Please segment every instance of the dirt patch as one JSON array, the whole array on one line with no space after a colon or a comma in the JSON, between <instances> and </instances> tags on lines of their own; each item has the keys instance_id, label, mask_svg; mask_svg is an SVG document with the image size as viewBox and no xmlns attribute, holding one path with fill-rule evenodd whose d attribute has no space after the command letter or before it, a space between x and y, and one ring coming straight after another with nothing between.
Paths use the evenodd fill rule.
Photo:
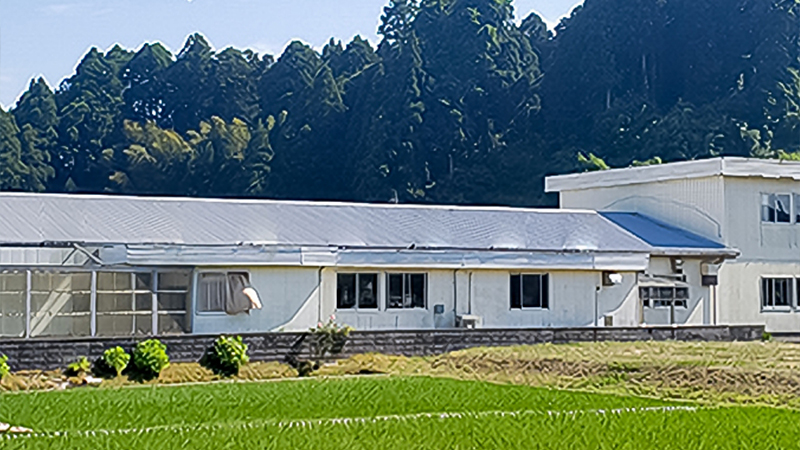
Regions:
<instances>
[{"instance_id":1,"label":"dirt patch","mask_svg":"<svg viewBox=\"0 0 800 450\"><path fill-rule=\"evenodd\" d=\"M20 371L4 377L0 383L0 391L59 390L84 384L73 378L66 377L62 371ZM196 363L173 363L162 372L158 379L149 381L143 384L173 384L216 381L221 378ZM256 362L244 366L239 375L232 378L239 380L263 380L298 376L295 370L285 364ZM117 387L142 384L131 380L126 376L102 380L99 387Z\"/></svg>"}]
</instances>

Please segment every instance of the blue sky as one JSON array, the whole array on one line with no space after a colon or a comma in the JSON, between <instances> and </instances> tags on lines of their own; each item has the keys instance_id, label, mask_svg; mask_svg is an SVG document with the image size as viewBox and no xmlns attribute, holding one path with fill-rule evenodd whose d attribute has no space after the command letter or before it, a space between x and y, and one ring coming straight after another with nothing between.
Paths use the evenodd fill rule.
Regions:
<instances>
[{"instance_id":1,"label":"blue sky","mask_svg":"<svg viewBox=\"0 0 800 450\"><path fill-rule=\"evenodd\" d=\"M94 46L105 50L118 43L127 48L139 48L143 42L160 41L173 51L178 51L189 34L198 31L205 35L216 49L232 46L278 55L291 40L299 39L319 49L332 37L346 41L358 34L374 43L379 42L376 32L382 8L388 0L50 0L0 0L0 104L5 108L12 106L33 77L42 75L53 87L72 73L75 66L88 49ZM579 0L514 0L517 19L523 18L531 11L536 10L551 24L557 23L560 17L569 13Z\"/></svg>"}]
</instances>

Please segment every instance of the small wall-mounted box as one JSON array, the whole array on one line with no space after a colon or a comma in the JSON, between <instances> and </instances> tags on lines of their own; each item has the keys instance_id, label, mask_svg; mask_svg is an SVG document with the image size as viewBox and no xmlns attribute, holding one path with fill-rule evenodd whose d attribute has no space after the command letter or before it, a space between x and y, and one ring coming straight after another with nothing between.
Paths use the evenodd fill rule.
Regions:
<instances>
[{"instance_id":1,"label":"small wall-mounted box","mask_svg":"<svg viewBox=\"0 0 800 450\"><path fill-rule=\"evenodd\" d=\"M462 315L457 317L457 328L482 328L482 317L474 315Z\"/></svg>"}]
</instances>

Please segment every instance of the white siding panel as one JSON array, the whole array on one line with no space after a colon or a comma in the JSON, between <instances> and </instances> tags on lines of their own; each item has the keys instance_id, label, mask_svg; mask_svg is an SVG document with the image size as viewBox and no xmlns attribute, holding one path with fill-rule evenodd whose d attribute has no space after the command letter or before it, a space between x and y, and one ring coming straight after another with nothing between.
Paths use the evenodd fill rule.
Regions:
<instances>
[{"instance_id":1,"label":"white siding panel","mask_svg":"<svg viewBox=\"0 0 800 450\"><path fill-rule=\"evenodd\" d=\"M706 177L704 178L684 179L640 184L579 190L563 191L560 196L561 207L571 209L590 209L605 211L638 212L673 225L681 227L713 240L720 240L724 233L724 193L722 177Z\"/></svg>"},{"instance_id":2,"label":"white siding panel","mask_svg":"<svg viewBox=\"0 0 800 450\"><path fill-rule=\"evenodd\" d=\"M318 315L317 304L318 270L311 268L253 268L249 269L251 283L259 294L263 305L262 310L253 310L248 314L228 315L224 313L195 313L193 319L193 334L204 334L266 332L283 327L284 331L297 331L306 330L317 322ZM223 270L215 267L208 270ZM239 268L232 270L243 270Z\"/></svg>"},{"instance_id":3,"label":"white siding panel","mask_svg":"<svg viewBox=\"0 0 800 450\"><path fill-rule=\"evenodd\" d=\"M789 311L773 312L762 312L761 307L760 285L762 276L777 277L800 277L800 263L767 263L748 262L744 263L725 263L720 271L720 285L718 289L718 309L717 314L720 323L753 324L765 324L767 331L776 332L800 332L800 311L797 307L797 292L793 293L795 308Z\"/></svg>"}]
</instances>

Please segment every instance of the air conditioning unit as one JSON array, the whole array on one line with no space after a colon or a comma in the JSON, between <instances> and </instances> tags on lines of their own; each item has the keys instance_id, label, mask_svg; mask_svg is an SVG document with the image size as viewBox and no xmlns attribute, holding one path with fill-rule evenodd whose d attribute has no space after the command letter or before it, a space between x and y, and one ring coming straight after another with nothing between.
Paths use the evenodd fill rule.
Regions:
<instances>
[{"instance_id":1,"label":"air conditioning unit","mask_svg":"<svg viewBox=\"0 0 800 450\"><path fill-rule=\"evenodd\" d=\"M457 317L456 326L459 328L469 328L473 329L482 327L482 317L474 315L462 315Z\"/></svg>"}]
</instances>

